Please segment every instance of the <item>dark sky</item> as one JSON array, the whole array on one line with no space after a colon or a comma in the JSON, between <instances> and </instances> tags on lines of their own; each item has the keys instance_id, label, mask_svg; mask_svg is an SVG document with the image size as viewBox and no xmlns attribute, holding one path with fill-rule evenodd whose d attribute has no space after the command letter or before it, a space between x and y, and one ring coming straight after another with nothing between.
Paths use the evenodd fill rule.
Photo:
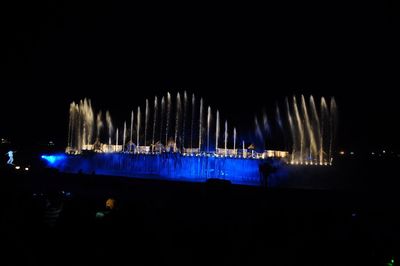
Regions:
<instances>
[{"instance_id":1,"label":"dark sky","mask_svg":"<svg viewBox=\"0 0 400 266\"><path fill-rule=\"evenodd\" d=\"M0 69L1 102L0 107L0 135L16 140L43 141L50 139L65 143L69 102L86 97L91 98L95 107L110 110L118 116L129 114L130 110L149 98L182 88L203 96L208 104L218 107L225 117L240 125L244 125L264 106L268 109L286 96L296 94L335 97L339 108L339 147L360 150L373 148L400 149L398 122L400 114L396 92L400 84L398 79L399 65L396 51L399 47L395 42L398 32L395 1L341 1L297 3L284 2L267 6L220 4L181 6L183 5L145 6L113 1L45 1L15 2L1 8L2 43Z\"/></svg>"}]
</instances>

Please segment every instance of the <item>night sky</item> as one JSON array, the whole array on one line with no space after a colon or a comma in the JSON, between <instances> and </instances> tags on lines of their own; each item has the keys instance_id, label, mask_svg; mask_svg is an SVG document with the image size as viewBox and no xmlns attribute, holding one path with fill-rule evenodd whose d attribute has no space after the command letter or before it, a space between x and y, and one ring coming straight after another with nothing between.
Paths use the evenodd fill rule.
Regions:
<instances>
[{"instance_id":1,"label":"night sky","mask_svg":"<svg viewBox=\"0 0 400 266\"><path fill-rule=\"evenodd\" d=\"M223 116L239 126L252 125L253 116L264 106L268 110L278 101L294 94L336 97L339 113L339 140L338 147L358 151L377 149L400 149L398 122L400 111L395 91L399 88L399 65L396 51L399 47L395 42L399 30L394 12L397 4L390 0L375 3L366 1L351 4L343 1L324 3L285 3L266 6L234 6L233 1L227 5L194 5L142 6L114 1L66 1L18 2L2 7L0 19L2 27L0 73L1 102L0 107L0 136L19 142L37 143L52 140L65 146L66 141L69 103L87 96L97 109L109 109L117 120L128 119L130 110L138 105L144 106L145 99L183 89L204 97L206 104L218 108Z\"/></svg>"}]
</instances>

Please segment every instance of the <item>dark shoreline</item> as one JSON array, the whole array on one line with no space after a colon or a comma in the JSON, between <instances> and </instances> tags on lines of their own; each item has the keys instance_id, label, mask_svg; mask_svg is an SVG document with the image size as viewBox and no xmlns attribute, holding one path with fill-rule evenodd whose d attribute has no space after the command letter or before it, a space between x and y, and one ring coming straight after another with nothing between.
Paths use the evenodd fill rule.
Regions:
<instances>
[{"instance_id":1,"label":"dark shoreline","mask_svg":"<svg viewBox=\"0 0 400 266\"><path fill-rule=\"evenodd\" d=\"M40 169L25 172L2 168L3 178L2 195L7 202L2 221L3 244L8 244L7 255L16 262L39 265L103 264L122 265L130 264L149 265L170 263L192 265L218 264L257 265L261 263L276 265L327 265L383 265L391 256L397 256L399 231L396 225L400 222L397 217L398 207L394 189L359 190L349 189L312 189L266 188L217 183L194 183L79 174L64 174L51 169ZM56 227L49 231L41 224L40 209L37 204L41 192L44 196L55 191L70 192L70 196L64 198L64 208ZM95 220L96 211L104 209L105 200L111 197L117 199L118 207L115 217L105 223Z\"/></svg>"}]
</instances>

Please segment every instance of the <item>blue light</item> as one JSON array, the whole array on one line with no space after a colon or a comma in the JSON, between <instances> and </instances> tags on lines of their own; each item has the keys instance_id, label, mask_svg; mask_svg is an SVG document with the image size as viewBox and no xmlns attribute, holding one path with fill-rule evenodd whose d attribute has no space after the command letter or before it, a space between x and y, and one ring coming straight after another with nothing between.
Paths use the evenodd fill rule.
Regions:
<instances>
[{"instance_id":1,"label":"blue light","mask_svg":"<svg viewBox=\"0 0 400 266\"><path fill-rule=\"evenodd\" d=\"M138 154L116 153L106 153L102 154L96 153L97 154L73 155L60 154L54 155L43 155L42 158L46 160L49 166L59 169L61 172L94 174L117 176L121 176L156 179L174 180L196 182L204 182L211 178L228 180L234 184L259 185L262 177L260 171L260 165L266 162L263 160L238 158L207 156L184 156L178 153L164 154Z\"/></svg>"},{"instance_id":2,"label":"blue light","mask_svg":"<svg viewBox=\"0 0 400 266\"><path fill-rule=\"evenodd\" d=\"M41 158L47 161L50 167L51 166L57 167L58 163L65 160L66 159L66 155L62 154L59 154L55 155L42 155Z\"/></svg>"}]
</instances>

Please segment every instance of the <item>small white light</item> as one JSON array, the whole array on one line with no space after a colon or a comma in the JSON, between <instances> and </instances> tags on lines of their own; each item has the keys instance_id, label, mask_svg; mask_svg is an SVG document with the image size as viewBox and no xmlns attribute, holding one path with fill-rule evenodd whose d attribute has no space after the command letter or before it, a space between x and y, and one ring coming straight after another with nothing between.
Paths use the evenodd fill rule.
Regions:
<instances>
[{"instance_id":1,"label":"small white light","mask_svg":"<svg viewBox=\"0 0 400 266\"><path fill-rule=\"evenodd\" d=\"M30 169L27 167L24 168L26 172L27 171Z\"/></svg>"},{"instance_id":2,"label":"small white light","mask_svg":"<svg viewBox=\"0 0 400 266\"><path fill-rule=\"evenodd\" d=\"M20 166L15 166L15 169L19 170L20 168Z\"/></svg>"}]
</instances>

